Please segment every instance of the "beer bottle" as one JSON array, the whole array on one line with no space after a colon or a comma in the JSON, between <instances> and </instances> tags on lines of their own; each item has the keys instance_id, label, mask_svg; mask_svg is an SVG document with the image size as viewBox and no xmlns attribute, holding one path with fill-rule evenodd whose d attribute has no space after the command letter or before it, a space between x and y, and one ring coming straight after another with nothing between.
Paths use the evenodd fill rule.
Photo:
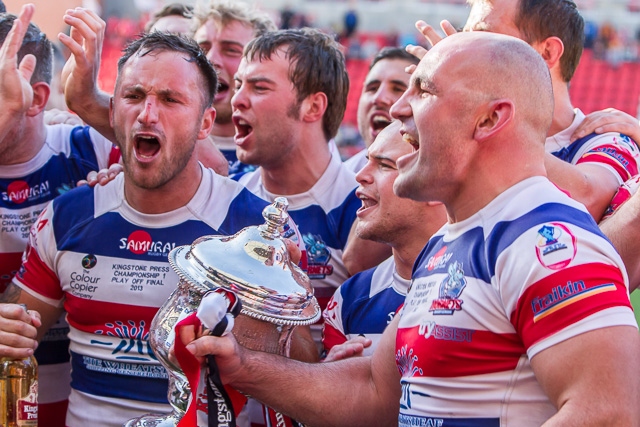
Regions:
<instances>
[{"instance_id":1,"label":"beer bottle","mask_svg":"<svg viewBox=\"0 0 640 427\"><path fill-rule=\"evenodd\" d=\"M37 369L37 363L34 356L22 359L14 359L7 357L0 358L0 427L37 427L38 421L38 415L37 398L38 392Z\"/></svg>"}]
</instances>

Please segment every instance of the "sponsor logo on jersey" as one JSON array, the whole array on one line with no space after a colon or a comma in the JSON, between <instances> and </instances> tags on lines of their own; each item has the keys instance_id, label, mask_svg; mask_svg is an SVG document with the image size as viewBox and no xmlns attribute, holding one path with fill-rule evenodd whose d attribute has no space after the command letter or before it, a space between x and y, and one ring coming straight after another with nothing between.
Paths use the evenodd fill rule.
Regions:
<instances>
[{"instance_id":1,"label":"sponsor logo on jersey","mask_svg":"<svg viewBox=\"0 0 640 427\"><path fill-rule=\"evenodd\" d=\"M166 256L171 250L175 248L175 243L171 242L153 241L151 235L147 232L143 230L136 230L127 237L120 238L120 244L119 249L123 250L127 250L137 255L146 254L154 256Z\"/></svg>"},{"instance_id":2,"label":"sponsor logo on jersey","mask_svg":"<svg viewBox=\"0 0 640 427\"><path fill-rule=\"evenodd\" d=\"M306 247L307 261L307 274L310 279L324 279L327 275L331 275L333 272L333 265L328 264L331 258L331 254L329 249L320 236L309 233L302 236Z\"/></svg>"},{"instance_id":3,"label":"sponsor logo on jersey","mask_svg":"<svg viewBox=\"0 0 640 427\"><path fill-rule=\"evenodd\" d=\"M440 284L438 297L432 301L429 311L436 315L450 315L460 310L463 302L459 297L466 286L466 279L464 274L463 263L456 261L448 265L448 273L446 278Z\"/></svg>"},{"instance_id":4,"label":"sponsor logo on jersey","mask_svg":"<svg viewBox=\"0 0 640 427\"><path fill-rule=\"evenodd\" d=\"M17 204L21 204L27 201L31 201L46 197L50 195L50 187L48 181L30 187L28 183L24 181L15 181L8 185L6 192L2 192L2 200Z\"/></svg>"},{"instance_id":5,"label":"sponsor logo on jersey","mask_svg":"<svg viewBox=\"0 0 640 427\"><path fill-rule=\"evenodd\" d=\"M430 257L425 267L430 271L432 271L437 268L444 268L447 262L449 261L453 254L452 253L446 254L447 247L445 246L439 250L436 254Z\"/></svg>"},{"instance_id":6,"label":"sponsor logo on jersey","mask_svg":"<svg viewBox=\"0 0 640 427\"><path fill-rule=\"evenodd\" d=\"M582 280L574 282L569 281L564 285L560 285L553 288L551 292L543 296L534 298L531 303L534 323L555 312L576 302L593 295L616 290L615 284L609 283L599 285L588 288Z\"/></svg>"},{"instance_id":7,"label":"sponsor logo on jersey","mask_svg":"<svg viewBox=\"0 0 640 427\"><path fill-rule=\"evenodd\" d=\"M411 409L411 392L410 388L411 384L404 378L410 378L415 376L418 374L423 376L423 370L416 365L419 359L417 355L414 354L413 348L409 349L407 345L405 345L396 351L396 363L402 378L401 382L402 392L400 403L401 408L406 409Z\"/></svg>"},{"instance_id":8,"label":"sponsor logo on jersey","mask_svg":"<svg viewBox=\"0 0 640 427\"><path fill-rule=\"evenodd\" d=\"M422 336L426 339L433 338L439 340L458 342L471 342L474 330L444 326L432 321L428 321L420 324L418 328L418 334Z\"/></svg>"},{"instance_id":9,"label":"sponsor logo on jersey","mask_svg":"<svg viewBox=\"0 0 640 427\"><path fill-rule=\"evenodd\" d=\"M117 320L113 323L106 323L103 329L98 329L93 333L100 335L111 337L120 338L120 342L108 341L101 341L97 338L91 340L91 344L101 346L109 347L113 355L116 355L116 359L139 361L145 361L158 360L153 352L149 342L149 331L146 327L146 323L143 319L137 324L134 320L122 321Z\"/></svg>"},{"instance_id":10,"label":"sponsor logo on jersey","mask_svg":"<svg viewBox=\"0 0 640 427\"><path fill-rule=\"evenodd\" d=\"M97 258L92 254L88 254L84 256L81 263L83 268L86 269L91 269L95 267L97 263Z\"/></svg>"},{"instance_id":11,"label":"sponsor logo on jersey","mask_svg":"<svg viewBox=\"0 0 640 427\"><path fill-rule=\"evenodd\" d=\"M576 238L567 227L559 223L550 223L544 225L537 231L538 235L538 240L536 244L536 251L537 257L540 263L547 268L554 270L558 270L564 268L569 265L576 255Z\"/></svg>"}]
</instances>

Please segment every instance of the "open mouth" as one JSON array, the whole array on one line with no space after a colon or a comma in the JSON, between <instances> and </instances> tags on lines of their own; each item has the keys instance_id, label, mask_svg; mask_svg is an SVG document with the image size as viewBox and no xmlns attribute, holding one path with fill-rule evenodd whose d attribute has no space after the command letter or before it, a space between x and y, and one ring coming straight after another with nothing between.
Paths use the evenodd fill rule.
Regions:
<instances>
[{"instance_id":1,"label":"open mouth","mask_svg":"<svg viewBox=\"0 0 640 427\"><path fill-rule=\"evenodd\" d=\"M237 141L238 140L245 138L251 134L253 129L249 123L244 120L240 118L234 117L233 120L236 129L236 133L235 137Z\"/></svg>"},{"instance_id":2,"label":"open mouth","mask_svg":"<svg viewBox=\"0 0 640 427\"><path fill-rule=\"evenodd\" d=\"M158 138L153 136L143 135L139 135L135 137L135 150L137 158L141 160L149 160L154 158L159 152L161 147Z\"/></svg>"},{"instance_id":3,"label":"open mouth","mask_svg":"<svg viewBox=\"0 0 640 427\"><path fill-rule=\"evenodd\" d=\"M419 150L419 141L418 141L407 133L402 133L403 140L411 145L414 151L414 152Z\"/></svg>"},{"instance_id":4,"label":"open mouth","mask_svg":"<svg viewBox=\"0 0 640 427\"><path fill-rule=\"evenodd\" d=\"M361 200L362 206L358 209L357 214L359 214L363 212L372 207L376 206L378 203L377 201L369 197L365 194L359 191L356 191L356 193L357 197Z\"/></svg>"},{"instance_id":5,"label":"open mouth","mask_svg":"<svg viewBox=\"0 0 640 427\"><path fill-rule=\"evenodd\" d=\"M387 116L386 115L376 114L370 119L371 126L374 132L379 132L386 127L391 123L391 119Z\"/></svg>"},{"instance_id":6,"label":"open mouth","mask_svg":"<svg viewBox=\"0 0 640 427\"><path fill-rule=\"evenodd\" d=\"M225 82L221 80L220 79L217 90L218 90L219 95L221 93L226 93L229 89L230 86Z\"/></svg>"}]
</instances>

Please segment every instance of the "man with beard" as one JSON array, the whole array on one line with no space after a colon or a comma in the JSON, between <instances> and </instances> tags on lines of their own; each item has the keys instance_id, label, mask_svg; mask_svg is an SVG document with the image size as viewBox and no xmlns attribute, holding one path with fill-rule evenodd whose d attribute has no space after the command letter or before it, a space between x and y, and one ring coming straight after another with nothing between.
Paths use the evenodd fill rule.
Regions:
<instances>
[{"instance_id":1,"label":"man with beard","mask_svg":"<svg viewBox=\"0 0 640 427\"><path fill-rule=\"evenodd\" d=\"M66 425L70 427L93 426L120 426L129 419L148 412L163 413L171 411L167 401L167 375L149 347L149 328L154 315L175 288L179 278L169 266L167 255L175 246L189 244L202 235L235 233L244 227L264 222L262 211L267 204L235 182L201 166L194 152L197 141L209 135L215 114L212 103L218 83L215 71L193 40L154 31L131 43L120 60L115 92L110 104L110 122L122 151L124 173L105 186L77 188L59 197L45 209L32 229L22 266L4 295L0 307L0 354L10 357L24 357L32 353L42 336L64 309L70 326L72 378ZM16 304L27 304L28 313ZM296 231L288 227L287 234Z\"/></svg>"},{"instance_id":2,"label":"man with beard","mask_svg":"<svg viewBox=\"0 0 640 427\"><path fill-rule=\"evenodd\" d=\"M214 106L216 110L216 118L211 135L213 143L220 149L229 162L230 174L255 169L238 161L234 139L235 129L232 119L231 97L233 96L233 79L240 63L245 45L251 40L267 32L276 30L275 24L265 13L250 7L245 3L236 1L220 0L211 0L209 4L197 6L194 14L194 18L196 30L193 37L203 50L217 71L219 80L218 92L214 100Z\"/></svg>"}]
</instances>

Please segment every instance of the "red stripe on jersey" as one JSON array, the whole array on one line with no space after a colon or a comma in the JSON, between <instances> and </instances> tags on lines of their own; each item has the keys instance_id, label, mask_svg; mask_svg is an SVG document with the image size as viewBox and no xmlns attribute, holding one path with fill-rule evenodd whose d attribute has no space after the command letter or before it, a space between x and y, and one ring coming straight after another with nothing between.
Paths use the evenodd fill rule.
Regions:
<instances>
[{"instance_id":1,"label":"red stripe on jersey","mask_svg":"<svg viewBox=\"0 0 640 427\"><path fill-rule=\"evenodd\" d=\"M62 300L63 294L58 277L41 259L36 251L31 246L27 246L26 252L26 259L16 276L19 281L37 293L47 298L55 300Z\"/></svg>"},{"instance_id":2,"label":"red stripe on jersey","mask_svg":"<svg viewBox=\"0 0 640 427\"><path fill-rule=\"evenodd\" d=\"M590 263L564 269L548 276L528 287L518 301L516 310L511 316L511 323L515 326L527 348L541 340L560 331L590 315L611 307L622 306L630 307L629 297L620 270L614 266L598 263Z\"/></svg>"},{"instance_id":3,"label":"red stripe on jersey","mask_svg":"<svg viewBox=\"0 0 640 427\"><path fill-rule=\"evenodd\" d=\"M109 154L108 161L108 166L110 166L116 163L120 162L121 155L121 151L119 147L114 144L111 149Z\"/></svg>"},{"instance_id":4,"label":"red stripe on jersey","mask_svg":"<svg viewBox=\"0 0 640 427\"><path fill-rule=\"evenodd\" d=\"M623 181L626 181L638 173L637 163L632 154L627 150L615 145L604 145L586 153L578 160L576 164L589 163L604 163L614 168Z\"/></svg>"},{"instance_id":5,"label":"red stripe on jersey","mask_svg":"<svg viewBox=\"0 0 640 427\"><path fill-rule=\"evenodd\" d=\"M403 347L408 347L403 351L408 355L412 350L412 355L418 356L411 366L421 369L414 375L433 377L454 377L486 374L507 371L515 369L520 358L526 352L518 336L514 333L497 334L489 331L471 330L445 326L432 323L431 328L425 327L399 328L396 337L396 357L402 375L402 368L400 359Z\"/></svg>"},{"instance_id":6,"label":"red stripe on jersey","mask_svg":"<svg viewBox=\"0 0 640 427\"><path fill-rule=\"evenodd\" d=\"M329 323L325 321L323 326L322 337L322 341L323 345L326 350L330 350L333 346L339 345L347 341L346 337L337 329L335 328Z\"/></svg>"},{"instance_id":7,"label":"red stripe on jersey","mask_svg":"<svg viewBox=\"0 0 640 427\"><path fill-rule=\"evenodd\" d=\"M16 252L14 253L0 253L0 293L3 293L13 277L17 272L20 267L21 263L22 252Z\"/></svg>"},{"instance_id":8,"label":"red stripe on jersey","mask_svg":"<svg viewBox=\"0 0 640 427\"><path fill-rule=\"evenodd\" d=\"M120 336L124 327L130 336L142 338L149 332L152 319L160 308L122 304L79 298L67 293L64 306L68 314L67 319L69 325L83 332L92 333L99 331L106 335L115 336Z\"/></svg>"}]
</instances>

